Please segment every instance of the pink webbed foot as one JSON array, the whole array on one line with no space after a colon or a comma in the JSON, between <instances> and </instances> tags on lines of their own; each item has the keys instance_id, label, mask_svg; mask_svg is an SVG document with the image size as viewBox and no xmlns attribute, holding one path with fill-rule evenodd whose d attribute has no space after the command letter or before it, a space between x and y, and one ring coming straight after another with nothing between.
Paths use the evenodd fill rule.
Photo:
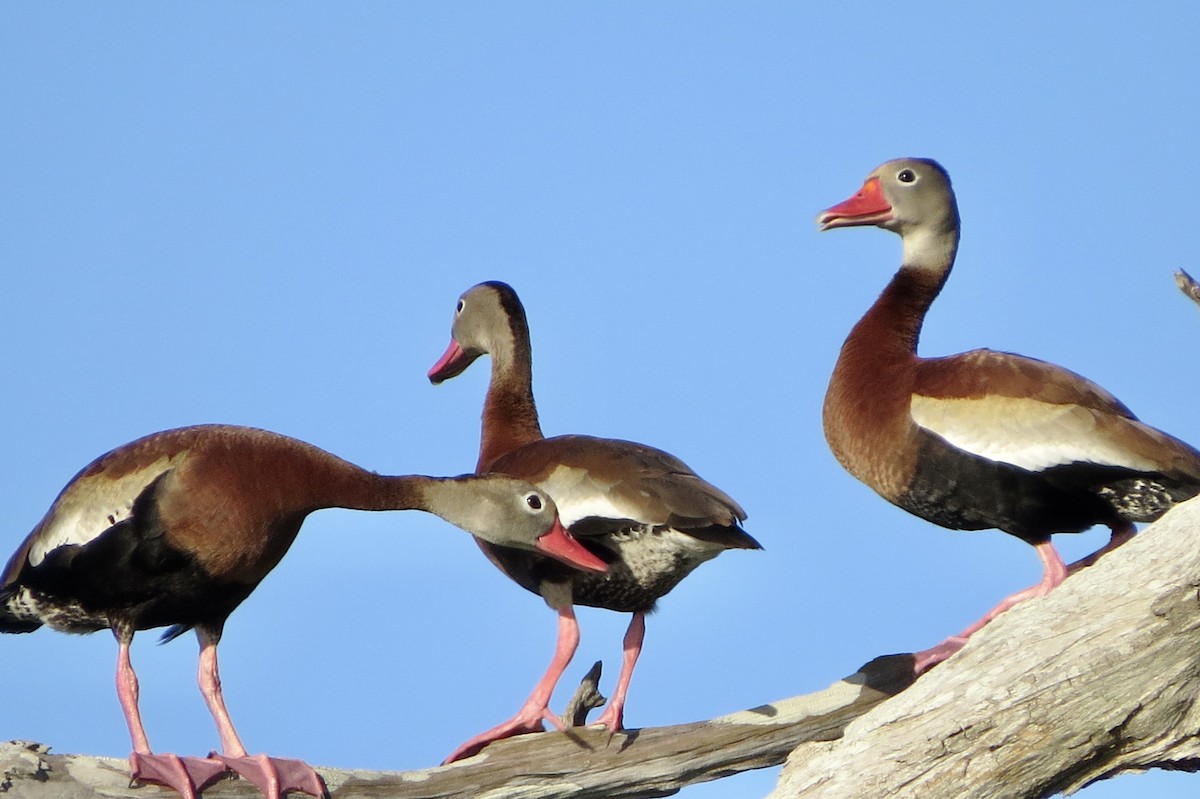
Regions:
<instances>
[{"instance_id":1,"label":"pink webbed foot","mask_svg":"<svg viewBox=\"0 0 1200 799\"><path fill-rule=\"evenodd\" d=\"M197 799L195 794L227 772L225 764L217 760L191 757L182 758L173 754L156 754L135 752L130 754L131 782L152 783L173 789L184 799Z\"/></svg>"},{"instance_id":2,"label":"pink webbed foot","mask_svg":"<svg viewBox=\"0 0 1200 799\"><path fill-rule=\"evenodd\" d=\"M1029 599L1042 597L1048 594L1057 583L1051 585L1044 581L1037 585L1014 594L1003 600L983 617L961 632L928 649L915 653L914 676L919 676L956 653L964 647L970 637L996 618L1016 605Z\"/></svg>"},{"instance_id":3,"label":"pink webbed foot","mask_svg":"<svg viewBox=\"0 0 1200 799\"><path fill-rule=\"evenodd\" d=\"M554 656L549 667L522 707L512 719L472 738L460 746L444 761L443 765L473 756L494 741L517 735L545 731L541 721L546 720L559 729L564 729L561 721L549 711L548 705L555 686L573 656L579 640L578 625L571 605L559 609L559 632Z\"/></svg>"},{"instance_id":4,"label":"pink webbed foot","mask_svg":"<svg viewBox=\"0 0 1200 799\"><path fill-rule=\"evenodd\" d=\"M601 715L594 721L588 724L589 727L605 727L611 735L624 729L623 722L623 706L610 701Z\"/></svg>"},{"instance_id":5,"label":"pink webbed foot","mask_svg":"<svg viewBox=\"0 0 1200 799\"><path fill-rule=\"evenodd\" d=\"M1013 594L1003 600L980 619L956 635L931 648L915 653L914 676L918 676L962 649L970 637L999 616L1021 602L1046 596L1063 582L1068 576L1068 569L1048 538L1033 545L1043 564L1043 578L1038 584ZM1097 553L1096 557L1128 540L1126 535L1115 530L1109 546Z\"/></svg>"},{"instance_id":6,"label":"pink webbed foot","mask_svg":"<svg viewBox=\"0 0 1200 799\"><path fill-rule=\"evenodd\" d=\"M290 791L298 791L317 797L327 797L328 793L322 778L314 769L302 761L293 759L272 758L264 754L251 756L233 757L213 753L211 757L215 758L240 776L257 786L266 799L281 799L284 794Z\"/></svg>"},{"instance_id":7,"label":"pink webbed foot","mask_svg":"<svg viewBox=\"0 0 1200 799\"><path fill-rule=\"evenodd\" d=\"M951 636L944 641L933 647L921 651L914 654L914 676L919 676L957 652L966 644L968 638L961 636Z\"/></svg>"},{"instance_id":8,"label":"pink webbed foot","mask_svg":"<svg viewBox=\"0 0 1200 799\"><path fill-rule=\"evenodd\" d=\"M550 721L557 729L563 729L561 721L544 706L540 708L524 708L511 719L470 739L461 745L448 757L443 761L444 765L474 756L492 742L517 735L544 732L543 719Z\"/></svg>"}]
</instances>

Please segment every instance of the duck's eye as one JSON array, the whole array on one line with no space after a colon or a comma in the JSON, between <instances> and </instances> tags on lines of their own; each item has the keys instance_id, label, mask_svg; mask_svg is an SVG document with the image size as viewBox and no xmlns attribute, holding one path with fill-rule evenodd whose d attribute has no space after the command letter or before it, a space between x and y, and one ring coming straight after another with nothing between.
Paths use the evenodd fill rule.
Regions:
<instances>
[{"instance_id":1,"label":"duck's eye","mask_svg":"<svg viewBox=\"0 0 1200 799\"><path fill-rule=\"evenodd\" d=\"M897 178L900 182L910 184L916 181L917 177L914 171L906 168L902 170L897 174Z\"/></svg>"},{"instance_id":2,"label":"duck's eye","mask_svg":"<svg viewBox=\"0 0 1200 799\"><path fill-rule=\"evenodd\" d=\"M457 303L456 309L456 313L461 314L464 309L465 305L464 300L460 298Z\"/></svg>"},{"instance_id":3,"label":"duck's eye","mask_svg":"<svg viewBox=\"0 0 1200 799\"><path fill-rule=\"evenodd\" d=\"M543 503L541 497L536 494L531 494L526 497L526 503L532 510L539 511L543 508Z\"/></svg>"}]
</instances>

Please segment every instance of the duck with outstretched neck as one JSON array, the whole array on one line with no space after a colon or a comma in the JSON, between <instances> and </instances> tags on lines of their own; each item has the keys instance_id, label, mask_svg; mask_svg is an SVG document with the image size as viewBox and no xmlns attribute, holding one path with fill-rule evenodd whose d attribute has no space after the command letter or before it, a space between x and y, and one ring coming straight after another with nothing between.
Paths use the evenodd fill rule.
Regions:
<instances>
[{"instance_id":1,"label":"duck with outstretched neck","mask_svg":"<svg viewBox=\"0 0 1200 799\"><path fill-rule=\"evenodd\" d=\"M527 482L503 474L449 478L377 475L300 440L262 430L221 424L166 430L119 447L95 460L71 480L9 561L0 583L0 632L29 633L44 625L64 632L87 633L110 628L118 642L117 691L133 744L130 762L133 781L159 783L190 799L229 769L254 783L271 799L293 790L323 797L327 792L319 775L303 761L248 755L227 712L218 675L217 648L227 618L283 558L309 514L325 507L380 511L414 509L434 513L494 545L517 551L536 551L568 571L576 567L603 573L608 567L563 531L551 496ZM199 758L152 752L140 715L138 680L130 660L130 644L136 631L166 626L165 641L194 628L200 644L199 685L219 732L222 753Z\"/></svg>"}]
</instances>

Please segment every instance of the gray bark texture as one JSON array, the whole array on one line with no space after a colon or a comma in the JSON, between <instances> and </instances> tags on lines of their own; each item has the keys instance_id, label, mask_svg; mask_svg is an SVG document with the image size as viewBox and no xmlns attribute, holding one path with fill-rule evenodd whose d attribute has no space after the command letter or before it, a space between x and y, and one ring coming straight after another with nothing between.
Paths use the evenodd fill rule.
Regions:
<instances>
[{"instance_id":1,"label":"gray bark texture","mask_svg":"<svg viewBox=\"0 0 1200 799\"><path fill-rule=\"evenodd\" d=\"M1189 298L1200 305L1200 286L1192 276L1186 271L1181 269L1175 273L1175 279L1177 287Z\"/></svg>"},{"instance_id":2,"label":"gray bark texture","mask_svg":"<svg viewBox=\"0 0 1200 799\"><path fill-rule=\"evenodd\" d=\"M362 772L319 767L332 799L585 799L589 797L620 798L669 796L684 786L782 762L803 741L834 739L841 734L847 722L911 684L911 656L901 655L875 659L855 674L821 691L702 722L629 731L610 736L604 729L573 728L568 731L523 736L495 743L474 758L449 766L411 772ZM43 744L15 741L0 746L0 796L24 799L168 799L176 794L156 786L130 787L125 760L49 753ZM227 778L204 790L205 799L229 799L261 796L252 784ZM593 673L583 688L585 699L592 689Z\"/></svg>"},{"instance_id":3,"label":"gray bark texture","mask_svg":"<svg viewBox=\"0 0 1200 799\"><path fill-rule=\"evenodd\" d=\"M1200 770L1200 502L1182 504L1121 549L1072 577L1050 596L1020 605L979 632L963 650L912 684L910 655L882 656L824 690L703 722L617 733L585 728L519 737L491 745L479 756L457 764L415 772L356 772L320 767L333 799L626 799L669 795L688 785L787 761L772 799L830 799L837 797L1032 799L1075 790L1097 779L1152 768ZM155 786L129 787L125 761L50 753L40 744L16 742L0 746L0 796L24 799L167 799L174 794ZM205 799L258 796L252 785L228 778L205 790Z\"/></svg>"},{"instance_id":4,"label":"gray bark texture","mask_svg":"<svg viewBox=\"0 0 1200 799\"><path fill-rule=\"evenodd\" d=\"M1033 799L1072 792L1096 780L1154 768L1197 771L1200 765L1200 501L1181 504L1125 546L1072 577L1049 596L1017 606L975 635L967 647L917 681L910 689L851 722L837 741L801 745L791 754L771 799L832 799L838 797Z\"/></svg>"}]
</instances>

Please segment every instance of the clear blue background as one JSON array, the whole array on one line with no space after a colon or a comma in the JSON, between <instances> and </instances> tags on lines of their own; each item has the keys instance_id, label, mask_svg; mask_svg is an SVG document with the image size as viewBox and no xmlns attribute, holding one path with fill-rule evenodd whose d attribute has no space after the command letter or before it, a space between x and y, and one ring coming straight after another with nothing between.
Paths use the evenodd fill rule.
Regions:
<instances>
[{"instance_id":1,"label":"clear blue background","mask_svg":"<svg viewBox=\"0 0 1200 799\"><path fill-rule=\"evenodd\" d=\"M445 346L455 297L477 281L503 278L518 289L531 317L538 403L547 434L581 432L641 440L675 453L743 503L766 552L732 552L698 570L653 615L625 718L633 728L701 719L827 686L875 655L930 646L1040 574L1031 548L1002 534L945 532L891 507L845 473L830 456L820 431L821 396L842 339L898 266L899 240L879 230L816 232L814 214L853 193L877 163L899 155L935 156L954 176L965 227L958 268L930 316L921 350L932 355L988 345L1057 361L1102 383L1154 425L1200 442L1195 400L1200 313L1174 289L1171 272L1196 263L1198 14L1193 3L1059 4L669 2L665 3L37 3L0 7L0 242L5 429L0 456L8 548L14 548L77 469L104 451L148 432L205 421L257 425L305 439L381 472L457 474L473 468L486 367L434 389L423 376ZM432 766L464 739L513 713L551 656L555 617L483 559L467 536L429 516L325 511L311 518L288 557L231 619L220 653L229 706L249 749L343 767L414 769ZM7 685L2 735L46 742L59 751L125 756L130 746L114 693L112 636L69 637L48 632L1 640ZM147 633L133 647L152 745L199 755L218 743L195 683L193 639L158 648ZM605 660L610 690L627 616L582 610L583 643L555 707L594 659ZM1194 797L1200 777L1161 774L1120 779L1085 790L1086 797ZM687 790L686 799L765 795L777 777L774 769ZM1069 557L1097 547L1101 531L1063 543Z\"/></svg>"}]
</instances>

